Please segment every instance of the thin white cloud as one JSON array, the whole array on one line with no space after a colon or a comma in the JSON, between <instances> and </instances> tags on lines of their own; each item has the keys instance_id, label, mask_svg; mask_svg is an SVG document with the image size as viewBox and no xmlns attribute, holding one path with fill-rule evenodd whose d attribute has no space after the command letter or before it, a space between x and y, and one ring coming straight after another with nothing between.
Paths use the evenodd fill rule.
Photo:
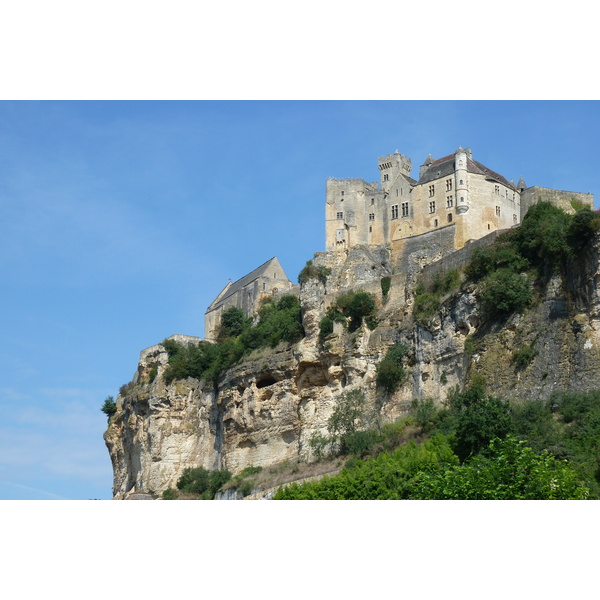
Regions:
<instances>
[{"instance_id":1,"label":"thin white cloud","mask_svg":"<svg viewBox=\"0 0 600 600\"><path fill-rule=\"evenodd\" d=\"M60 495L33 487L29 486L8 481L0 481L0 484L18 488L22 489L55 499L62 500L68 500L64 496L60 496Z\"/></svg>"}]
</instances>

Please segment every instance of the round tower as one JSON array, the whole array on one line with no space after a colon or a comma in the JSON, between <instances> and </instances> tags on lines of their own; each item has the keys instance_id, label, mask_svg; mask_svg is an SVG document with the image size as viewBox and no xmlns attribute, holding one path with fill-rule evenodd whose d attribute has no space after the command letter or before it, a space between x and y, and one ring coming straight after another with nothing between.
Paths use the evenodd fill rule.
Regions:
<instances>
[{"instance_id":1,"label":"round tower","mask_svg":"<svg viewBox=\"0 0 600 600\"><path fill-rule=\"evenodd\" d=\"M456 191L456 211L458 215L465 214L469 209L468 182L467 167L468 151L463 149L461 146L455 153L455 179L456 183L455 187Z\"/></svg>"}]
</instances>

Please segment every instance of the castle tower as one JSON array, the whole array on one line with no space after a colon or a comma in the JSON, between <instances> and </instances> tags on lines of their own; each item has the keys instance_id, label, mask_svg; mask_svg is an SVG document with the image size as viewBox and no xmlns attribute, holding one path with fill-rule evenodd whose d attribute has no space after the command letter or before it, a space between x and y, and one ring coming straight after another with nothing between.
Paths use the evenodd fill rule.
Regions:
<instances>
[{"instance_id":1,"label":"castle tower","mask_svg":"<svg viewBox=\"0 0 600 600\"><path fill-rule=\"evenodd\" d=\"M467 223L468 219L467 214L470 207L470 201L468 191L468 176L467 161L470 156L470 149L465 150L460 146L455 154L455 200L457 220L456 227L456 247L461 248L468 238Z\"/></svg>"},{"instance_id":2,"label":"castle tower","mask_svg":"<svg viewBox=\"0 0 600 600\"><path fill-rule=\"evenodd\" d=\"M380 171L380 181L381 189L388 194L391 188L400 175L410 176L412 166L411 159L401 154L396 150L394 154L384 156L378 158L378 167Z\"/></svg>"}]
</instances>

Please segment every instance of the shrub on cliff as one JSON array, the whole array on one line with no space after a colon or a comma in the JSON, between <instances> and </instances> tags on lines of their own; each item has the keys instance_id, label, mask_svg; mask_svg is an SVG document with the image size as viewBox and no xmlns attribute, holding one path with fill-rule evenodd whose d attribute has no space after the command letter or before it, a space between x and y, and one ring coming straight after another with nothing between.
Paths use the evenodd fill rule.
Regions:
<instances>
[{"instance_id":1,"label":"shrub on cliff","mask_svg":"<svg viewBox=\"0 0 600 600\"><path fill-rule=\"evenodd\" d=\"M108 396L105 400L100 410L106 415L107 415L108 419L115 414L117 409L116 404L112 396Z\"/></svg>"},{"instance_id":2,"label":"shrub on cliff","mask_svg":"<svg viewBox=\"0 0 600 600\"><path fill-rule=\"evenodd\" d=\"M482 282L479 297L484 313L489 318L499 318L517 312L522 312L532 302L532 293L529 278L507 268L502 268L487 275Z\"/></svg>"},{"instance_id":3,"label":"shrub on cliff","mask_svg":"<svg viewBox=\"0 0 600 600\"><path fill-rule=\"evenodd\" d=\"M297 297L288 295L281 298L278 302L268 301L260 309L258 323L254 326L250 325L248 320L242 319L237 311L226 311L228 318L225 326L228 333L216 345L203 341L198 344L181 345L171 339L162 342L169 355L168 366L164 374L165 383L169 384L174 380L189 377L211 381L216 385L223 372L238 362L246 355L256 349L270 346L275 347L281 342L295 343L304 337L300 302ZM242 326L242 332L236 336L232 335L235 331L239 331Z\"/></svg>"},{"instance_id":4,"label":"shrub on cliff","mask_svg":"<svg viewBox=\"0 0 600 600\"><path fill-rule=\"evenodd\" d=\"M404 359L408 350L406 346L398 343L389 348L385 356L377 366L377 385L384 389L389 394L393 393L407 380L407 374L403 364Z\"/></svg>"},{"instance_id":5,"label":"shrub on cliff","mask_svg":"<svg viewBox=\"0 0 600 600\"><path fill-rule=\"evenodd\" d=\"M313 260L308 260L304 268L300 272L298 276L298 283L302 285L311 279L316 279L324 285L326 284L327 278L331 273L331 269L322 265L317 266L313 264Z\"/></svg>"},{"instance_id":6,"label":"shrub on cliff","mask_svg":"<svg viewBox=\"0 0 600 600\"><path fill-rule=\"evenodd\" d=\"M377 326L377 322L375 318L376 308L375 302L373 296L366 292L361 290L348 292L338 297L335 302L327 309L327 316L334 321L346 323L349 318L348 329L351 333L360 328L364 320L369 329L373 329Z\"/></svg>"}]
</instances>

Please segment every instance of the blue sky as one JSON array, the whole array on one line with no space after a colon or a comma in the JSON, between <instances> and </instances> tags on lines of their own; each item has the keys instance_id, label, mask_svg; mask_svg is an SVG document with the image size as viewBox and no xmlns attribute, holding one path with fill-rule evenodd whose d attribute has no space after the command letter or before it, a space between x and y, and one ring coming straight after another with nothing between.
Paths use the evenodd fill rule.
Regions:
<instances>
[{"instance_id":1,"label":"blue sky","mask_svg":"<svg viewBox=\"0 0 600 600\"><path fill-rule=\"evenodd\" d=\"M222 287L276 255L292 281L313 253L324 249L324 206L326 177L356 177L377 181L377 157L397 150L413 159L413 177L429 153L436 159L461 147L471 147L475 159L512 180L523 176L527 184L592 193L600 200L597 175L600 104L594 101L110 101L4 101L0 103L0 269L4 309L1 314L0 447L0 499L110 499L113 472L102 437L107 421L99 409L104 399L133 377L140 351L174 333L203 335L203 313Z\"/></svg>"}]
</instances>

